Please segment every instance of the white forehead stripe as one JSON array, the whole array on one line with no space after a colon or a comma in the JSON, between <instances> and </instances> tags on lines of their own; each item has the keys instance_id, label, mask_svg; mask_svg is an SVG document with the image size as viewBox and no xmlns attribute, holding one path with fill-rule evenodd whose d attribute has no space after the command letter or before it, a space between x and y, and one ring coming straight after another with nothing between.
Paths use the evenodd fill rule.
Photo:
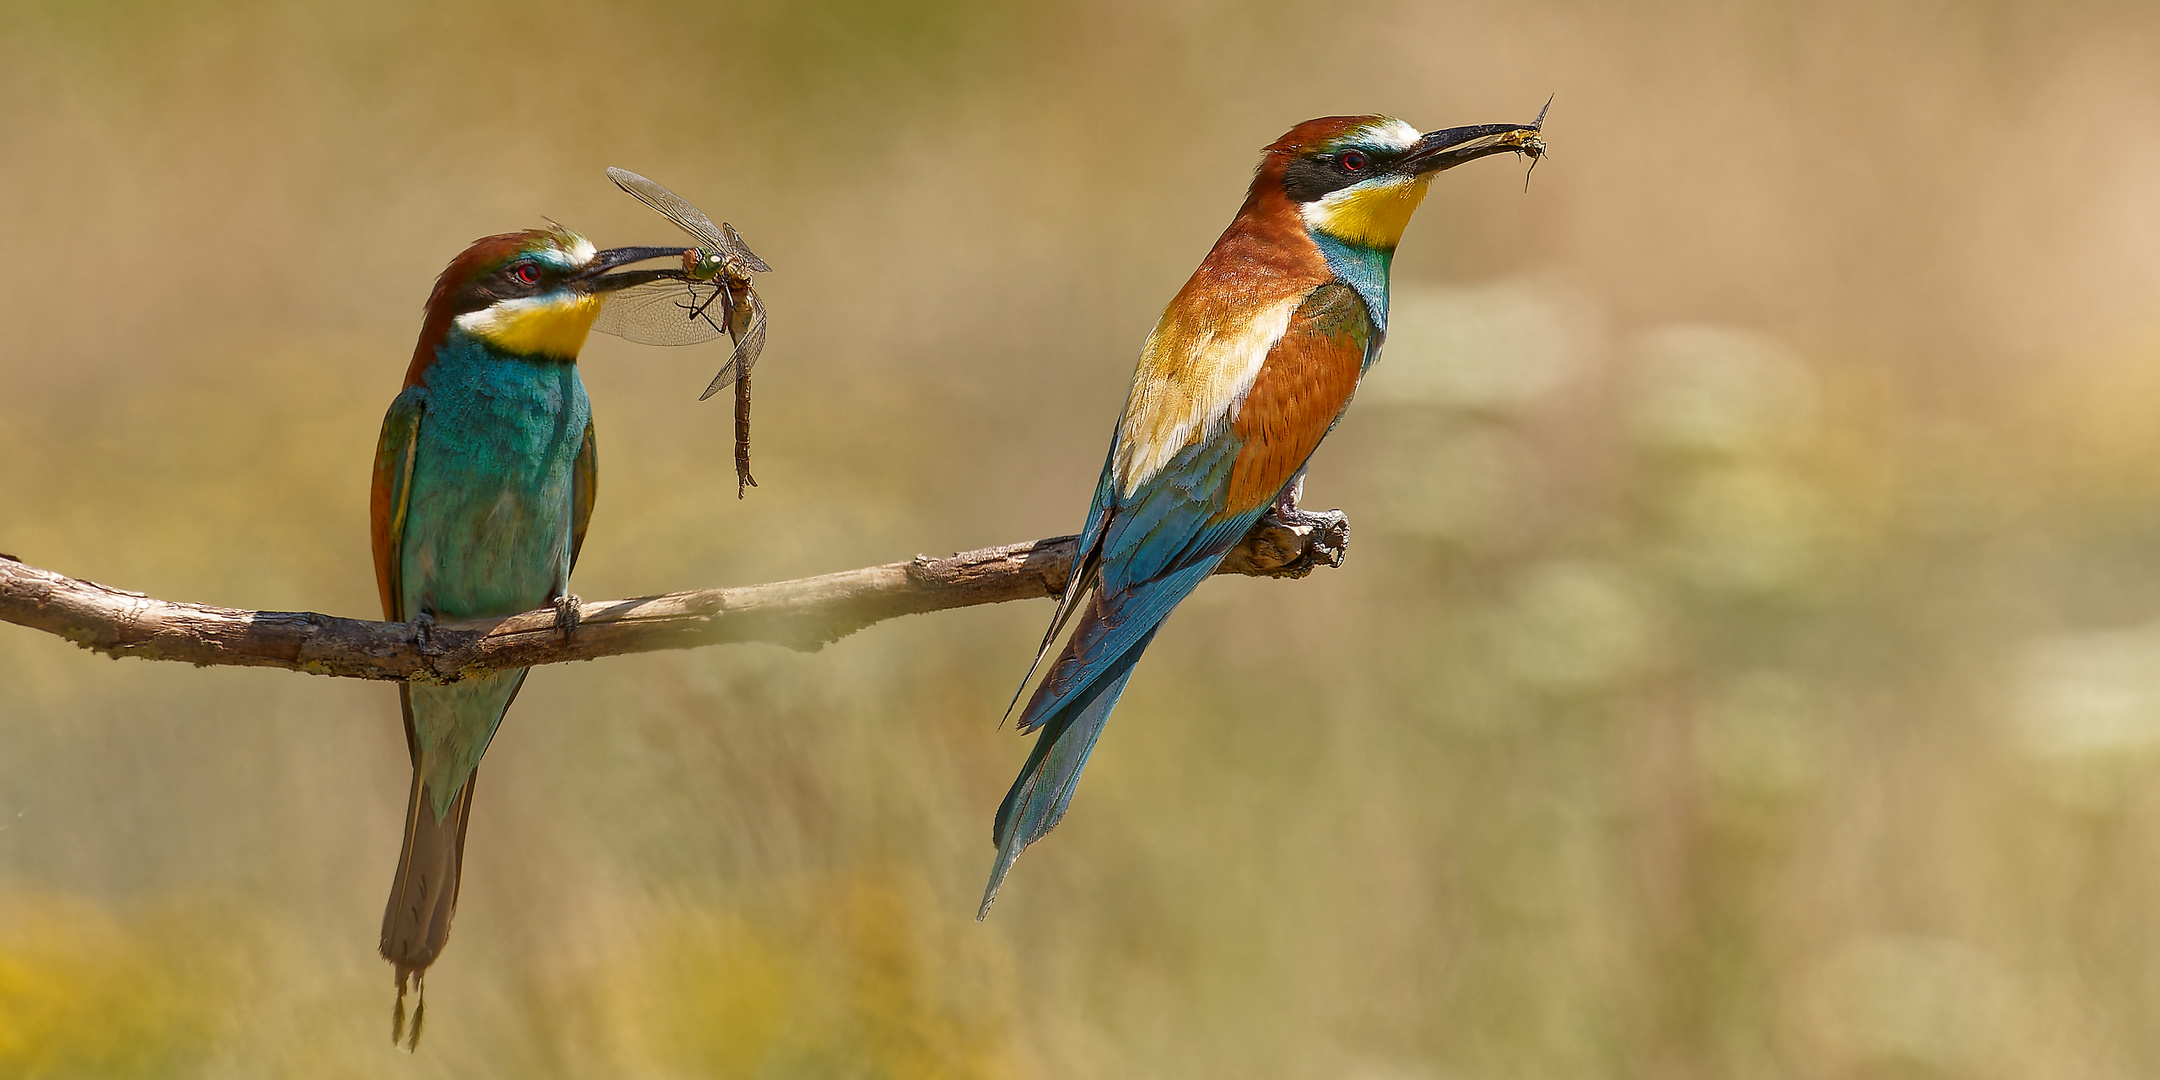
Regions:
<instances>
[{"instance_id":1,"label":"white forehead stripe","mask_svg":"<svg viewBox=\"0 0 2160 1080\"><path fill-rule=\"evenodd\" d=\"M597 250L591 242L583 237L563 230L556 233L551 242L528 250L525 256L565 271L575 271L585 268L597 256Z\"/></svg>"},{"instance_id":2,"label":"white forehead stripe","mask_svg":"<svg viewBox=\"0 0 2160 1080\"><path fill-rule=\"evenodd\" d=\"M1420 133L1413 127L1400 119L1389 119L1366 126L1360 134L1377 143L1399 150L1409 149L1420 139Z\"/></svg>"}]
</instances>

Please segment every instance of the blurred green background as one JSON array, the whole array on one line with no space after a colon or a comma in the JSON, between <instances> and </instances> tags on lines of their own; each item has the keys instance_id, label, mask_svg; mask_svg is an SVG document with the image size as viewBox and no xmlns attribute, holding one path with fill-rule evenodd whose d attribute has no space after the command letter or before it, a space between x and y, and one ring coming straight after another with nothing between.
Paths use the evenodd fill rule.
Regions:
<instances>
[{"instance_id":1,"label":"blurred green background","mask_svg":"<svg viewBox=\"0 0 2160 1080\"><path fill-rule=\"evenodd\" d=\"M1306 501L1352 515L1349 563L1298 583L1218 579L1182 608L1140 669L1064 826L1023 859L988 924L973 923L993 810L1028 746L996 723L1050 611L1038 602L886 622L811 656L747 645L540 670L488 755L454 942L432 975L422 1052L389 1047L390 971L374 954L408 775L391 688L283 673L102 660L30 630L0 626L0 1075L1513 1078L2147 1077L2160 1065L2160 364L2160 10L2145 2L1159 3L10 3L0 23L0 548L35 564L176 600L372 615L365 493L378 422L401 379L431 278L470 238L557 218L608 246L675 238L601 175L611 163L649 173L737 226L771 263L772 340L758 378L757 491L735 501L726 404L695 401L721 354L593 340L584 357L606 467L576 586L591 599L769 580L1076 530L1142 336L1236 208L1260 145L1310 115L1383 110L1423 127L1527 119L1555 92L1546 164L1486 161L1441 177L1396 261L1395 335L1354 410L1314 463Z\"/></svg>"}]
</instances>

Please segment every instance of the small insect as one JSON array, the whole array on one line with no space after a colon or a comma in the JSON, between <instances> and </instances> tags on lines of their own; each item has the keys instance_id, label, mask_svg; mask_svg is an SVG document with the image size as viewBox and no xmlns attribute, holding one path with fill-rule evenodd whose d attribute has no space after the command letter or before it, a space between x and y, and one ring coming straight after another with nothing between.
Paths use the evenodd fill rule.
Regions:
<instances>
[{"instance_id":1,"label":"small insect","mask_svg":"<svg viewBox=\"0 0 2160 1080\"><path fill-rule=\"evenodd\" d=\"M750 371L764 348L767 314L752 285L752 274L770 271L770 266L752 252L731 224L715 225L707 215L663 186L636 173L610 167L607 175L621 188L672 221L700 243L683 251L682 271L612 293L593 329L643 344L678 345L702 343L727 333L736 347L699 399L705 400L732 384L735 390L735 459L739 499L756 483L750 472Z\"/></svg>"},{"instance_id":2,"label":"small insect","mask_svg":"<svg viewBox=\"0 0 2160 1080\"><path fill-rule=\"evenodd\" d=\"M1550 153L1542 137L1542 125L1554 97L1550 97L1526 132L1519 137L1519 151L1530 159L1525 173L1524 190L1528 188L1530 177L1538 163Z\"/></svg>"}]
</instances>

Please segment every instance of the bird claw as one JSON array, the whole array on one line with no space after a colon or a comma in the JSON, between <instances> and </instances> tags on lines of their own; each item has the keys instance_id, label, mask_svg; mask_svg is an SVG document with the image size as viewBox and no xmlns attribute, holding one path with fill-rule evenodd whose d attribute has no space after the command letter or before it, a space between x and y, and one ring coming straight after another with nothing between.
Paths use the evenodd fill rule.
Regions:
<instances>
[{"instance_id":1,"label":"bird claw","mask_svg":"<svg viewBox=\"0 0 2160 1080\"><path fill-rule=\"evenodd\" d=\"M581 600L574 594L566 594L553 600L552 605L555 611L555 628L561 632L564 642L569 642L575 629L581 620Z\"/></svg>"},{"instance_id":2,"label":"bird claw","mask_svg":"<svg viewBox=\"0 0 2160 1080\"><path fill-rule=\"evenodd\" d=\"M414 644L424 651L434 644L436 620L431 613L422 610L410 622Z\"/></svg>"}]
</instances>

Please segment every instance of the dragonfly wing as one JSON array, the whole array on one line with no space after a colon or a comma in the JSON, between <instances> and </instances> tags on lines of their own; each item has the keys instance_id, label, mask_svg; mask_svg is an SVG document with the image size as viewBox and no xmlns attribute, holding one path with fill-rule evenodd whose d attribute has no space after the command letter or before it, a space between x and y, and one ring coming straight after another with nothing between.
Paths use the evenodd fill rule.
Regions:
<instances>
[{"instance_id":1,"label":"dragonfly wing","mask_svg":"<svg viewBox=\"0 0 2160 1080\"><path fill-rule=\"evenodd\" d=\"M730 223L723 222L722 227L725 239L732 250L728 252L739 258L748 270L755 272L770 272L771 267L749 249L741 236Z\"/></svg>"},{"instance_id":2,"label":"dragonfly wing","mask_svg":"<svg viewBox=\"0 0 2160 1080\"><path fill-rule=\"evenodd\" d=\"M749 297L752 313L749 325L739 341L731 362L735 364L739 375L747 374L760 356L765 342L767 318L766 311L760 298L752 291Z\"/></svg>"},{"instance_id":3,"label":"dragonfly wing","mask_svg":"<svg viewBox=\"0 0 2160 1080\"><path fill-rule=\"evenodd\" d=\"M732 357L701 394L699 400L703 401L710 398L733 383L737 375L737 363Z\"/></svg>"},{"instance_id":4,"label":"dragonfly wing","mask_svg":"<svg viewBox=\"0 0 2160 1080\"><path fill-rule=\"evenodd\" d=\"M738 377L748 373L761 354L765 339L766 311L754 292L749 296L752 314L745 332L737 341L736 348L730 359L700 396L700 401L708 399L735 382Z\"/></svg>"},{"instance_id":5,"label":"dragonfly wing","mask_svg":"<svg viewBox=\"0 0 2160 1080\"><path fill-rule=\"evenodd\" d=\"M670 220L703 243L718 248L724 247L728 240L703 212L665 187L639 174L615 167L608 167L607 174L618 186Z\"/></svg>"},{"instance_id":6,"label":"dragonfly wing","mask_svg":"<svg viewBox=\"0 0 2160 1080\"><path fill-rule=\"evenodd\" d=\"M671 346L697 344L710 341L725 333L724 316L727 301L716 284L671 279L644 283L611 293L593 325L595 330L641 344Z\"/></svg>"}]
</instances>

